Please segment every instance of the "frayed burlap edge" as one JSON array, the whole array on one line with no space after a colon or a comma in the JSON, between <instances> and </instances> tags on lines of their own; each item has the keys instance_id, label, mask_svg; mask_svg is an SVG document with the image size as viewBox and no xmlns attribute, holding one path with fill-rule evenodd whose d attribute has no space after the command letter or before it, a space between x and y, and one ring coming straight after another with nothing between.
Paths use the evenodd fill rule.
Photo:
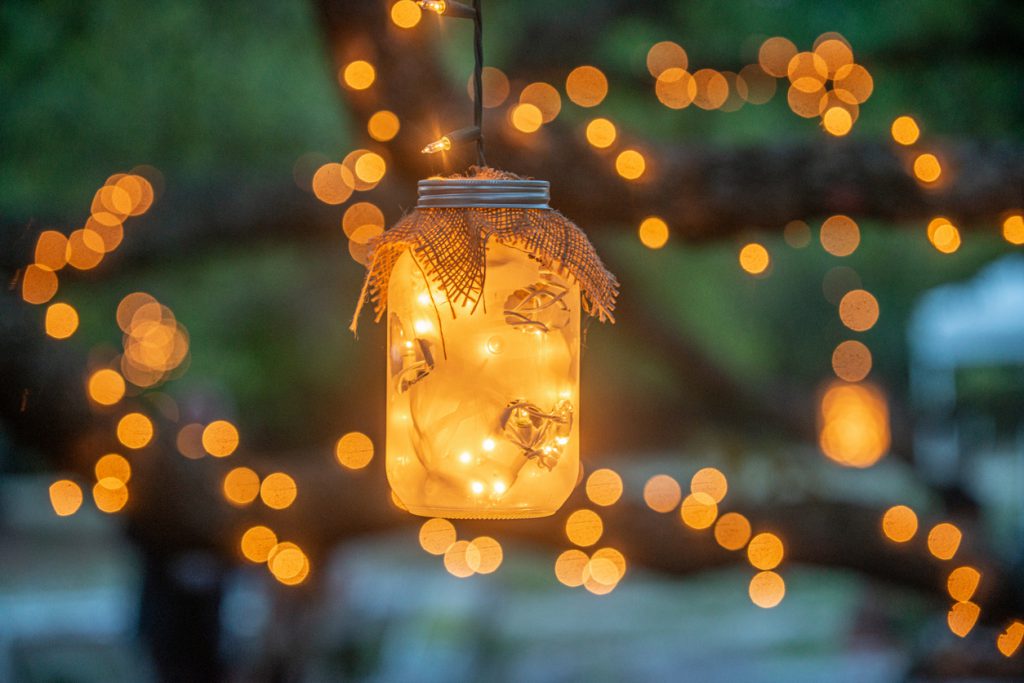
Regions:
<instances>
[{"instance_id":1,"label":"frayed burlap edge","mask_svg":"<svg viewBox=\"0 0 1024 683\"><path fill-rule=\"evenodd\" d=\"M386 311L388 282L393 268L402 254L410 249L424 273L440 291L444 292L454 316L456 305L475 305L483 293L486 271L486 250L489 240L524 250L544 266L579 285L585 311L603 321L614 322L613 312L618 291L618 281L605 267L584 232L565 216L551 209L487 208L417 208L401 218L396 225L381 235L373 246L367 272L350 328L355 334L363 305L372 302L377 322ZM519 179L514 174L488 168L479 168L470 177L482 179Z\"/></svg>"}]
</instances>

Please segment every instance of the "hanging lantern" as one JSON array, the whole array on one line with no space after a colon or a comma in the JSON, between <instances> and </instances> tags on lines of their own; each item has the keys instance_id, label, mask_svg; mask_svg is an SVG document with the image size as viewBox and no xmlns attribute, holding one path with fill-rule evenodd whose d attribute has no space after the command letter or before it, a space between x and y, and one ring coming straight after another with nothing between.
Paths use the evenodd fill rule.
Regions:
<instances>
[{"instance_id":1,"label":"hanging lantern","mask_svg":"<svg viewBox=\"0 0 1024 683\"><path fill-rule=\"evenodd\" d=\"M610 319L618 284L603 265L583 231L548 205L549 182L528 180L495 169L474 167L472 176L421 180L417 207L384 234L374 248L361 302L373 301L378 321L386 317L388 333L386 471L394 493L413 514L454 518L523 518L550 515L560 507L579 480L580 385L579 372L581 298L584 309L602 320Z\"/></svg>"}]
</instances>

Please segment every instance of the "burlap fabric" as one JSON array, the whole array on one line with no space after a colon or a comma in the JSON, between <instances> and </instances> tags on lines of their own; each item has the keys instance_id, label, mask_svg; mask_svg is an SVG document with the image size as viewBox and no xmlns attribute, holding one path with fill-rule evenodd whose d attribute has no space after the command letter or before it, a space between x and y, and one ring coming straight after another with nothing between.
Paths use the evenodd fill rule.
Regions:
<instances>
[{"instance_id":1,"label":"burlap fabric","mask_svg":"<svg viewBox=\"0 0 1024 683\"><path fill-rule=\"evenodd\" d=\"M614 322L613 312L618 291L618 281L605 267L584 232L565 216L551 209L497 208L415 208L378 238L372 249L367 273L350 329L355 332L363 305L372 302L377 322L386 311L388 282L393 268L402 254L410 249L426 275L446 296L454 316L454 305L476 304L482 295L486 274L486 247L490 240L523 249L547 268L579 284L585 311L603 321ZM516 175L495 169L474 167L466 177L478 179L520 179Z\"/></svg>"}]
</instances>

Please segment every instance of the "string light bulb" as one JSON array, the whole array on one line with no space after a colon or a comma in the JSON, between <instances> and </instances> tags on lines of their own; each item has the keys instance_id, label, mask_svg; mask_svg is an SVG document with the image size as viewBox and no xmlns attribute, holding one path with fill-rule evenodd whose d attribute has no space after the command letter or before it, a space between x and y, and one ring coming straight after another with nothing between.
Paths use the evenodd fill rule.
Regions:
<instances>
[{"instance_id":1,"label":"string light bulb","mask_svg":"<svg viewBox=\"0 0 1024 683\"><path fill-rule=\"evenodd\" d=\"M472 126L451 132L432 142L425 146L420 152L424 154L431 154L450 150L456 144L477 141L480 137L480 128L476 126Z\"/></svg>"},{"instance_id":2,"label":"string light bulb","mask_svg":"<svg viewBox=\"0 0 1024 683\"><path fill-rule=\"evenodd\" d=\"M424 10L448 17L461 18L474 18L476 13L472 7L450 0L419 0L417 3L420 8Z\"/></svg>"}]
</instances>

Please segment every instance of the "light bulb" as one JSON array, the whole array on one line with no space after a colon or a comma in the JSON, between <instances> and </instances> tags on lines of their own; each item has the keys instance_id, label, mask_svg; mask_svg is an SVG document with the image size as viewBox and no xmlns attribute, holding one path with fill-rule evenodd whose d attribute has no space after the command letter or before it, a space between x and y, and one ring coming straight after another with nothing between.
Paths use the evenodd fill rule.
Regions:
<instances>
[{"instance_id":1,"label":"light bulb","mask_svg":"<svg viewBox=\"0 0 1024 683\"><path fill-rule=\"evenodd\" d=\"M434 12L438 14L442 14L445 12L447 5L444 0L419 0L418 4L421 9Z\"/></svg>"},{"instance_id":2,"label":"light bulb","mask_svg":"<svg viewBox=\"0 0 1024 683\"><path fill-rule=\"evenodd\" d=\"M473 493L478 495L484 492L484 484L479 481L473 481L471 484L471 489Z\"/></svg>"},{"instance_id":3,"label":"light bulb","mask_svg":"<svg viewBox=\"0 0 1024 683\"><path fill-rule=\"evenodd\" d=\"M482 445L483 450L488 451L493 451L495 448L495 441L491 438L487 438L483 440Z\"/></svg>"},{"instance_id":4,"label":"light bulb","mask_svg":"<svg viewBox=\"0 0 1024 683\"><path fill-rule=\"evenodd\" d=\"M431 154L444 151L447 151L451 149L451 140L446 136L444 136L439 139L426 145L420 152L426 154Z\"/></svg>"}]
</instances>

